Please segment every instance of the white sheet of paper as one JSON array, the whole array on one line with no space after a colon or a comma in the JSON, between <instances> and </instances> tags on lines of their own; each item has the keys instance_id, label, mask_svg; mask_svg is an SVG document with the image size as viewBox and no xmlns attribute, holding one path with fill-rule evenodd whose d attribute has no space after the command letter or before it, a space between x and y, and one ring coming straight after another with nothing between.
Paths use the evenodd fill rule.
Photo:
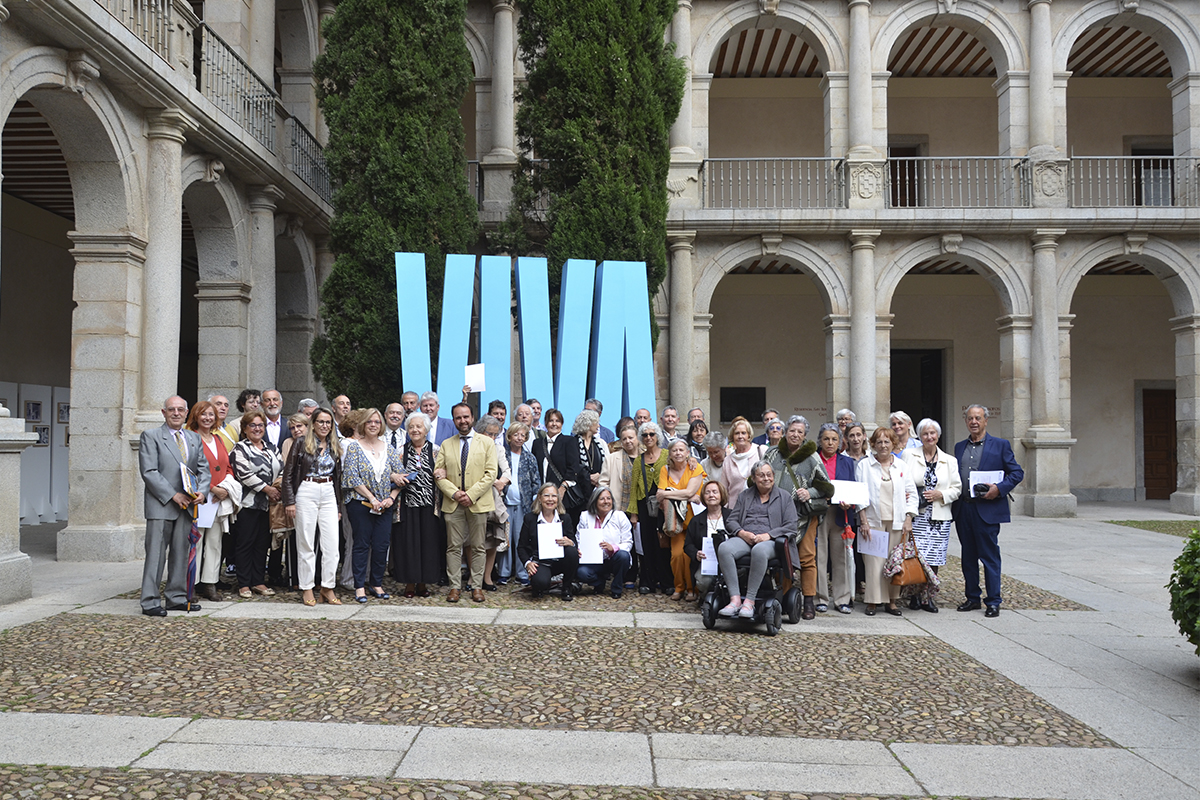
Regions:
<instances>
[{"instance_id":1,"label":"white sheet of paper","mask_svg":"<svg viewBox=\"0 0 1200 800\"><path fill-rule=\"evenodd\" d=\"M577 540L580 564L603 564L603 552L600 546L601 536L600 531L594 528L578 531Z\"/></svg>"},{"instance_id":2,"label":"white sheet of paper","mask_svg":"<svg viewBox=\"0 0 1200 800\"><path fill-rule=\"evenodd\" d=\"M858 552L862 555L868 555L886 559L889 554L889 533L885 531L870 529L870 540L860 534L858 537Z\"/></svg>"},{"instance_id":3,"label":"white sheet of paper","mask_svg":"<svg viewBox=\"0 0 1200 800\"><path fill-rule=\"evenodd\" d=\"M465 365L465 378L464 383L470 387L470 392L481 392L485 391L485 365L482 363Z\"/></svg>"},{"instance_id":4,"label":"white sheet of paper","mask_svg":"<svg viewBox=\"0 0 1200 800\"><path fill-rule=\"evenodd\" d=\"M974 470L969 472L969 482L972 487L977 484L998 484L1004 480L1005 474L1003 470L991 471L976 471ZM964 486L964 494L970 495L969 490Z\"/></svg>"},{"instance_id":5,"label":"white sheet of paper","mask_svg":"<svg viewBox=\"0 0 1200 800\"><path fill-rule=\"evenodd\" d=\"M843 502L863 508L869 504L869 494L867 484L862 482L841 480L832 480L831 482L835 488L834 496L830 499L831 504L839 504Z\"/></svg>"},{"instance_id":6,"label":"white sheet of paper","mask_svg":"<svg viewBox=\"0 0 1200 800\"><path fill-rule=\"evenodd\" d=\"M208 494L206 503L200 504L197 508L197 517L196 521L197 527L201 530L212 527L219 507L219 501L215 501L211 494Z\"/></svg>"},{"instance_id":7,"label":"white sheet of paper","mask_svg":"<svg viewBox=\"0 0 1200 800\"><path fill-rule=\"evenodd\" d=\"M694 502L690 503L694 517L706 512L706 507L702 503Z\"/></svg>"},{"instance_id":8,"label":"white sheet of paper","mask_svg":"<svg viewBox=\"0 0 1200 800\"><path fill-rule=\"evenodd\" d=\"M700 560L701 574L705 576L711 575L716 576L719 572L719 564L717 560L716 549L713 542L713 537L707 536L703 538L702 548L705 558Z\"/></svg>"},{"instance_id":9,"label":"white sheet of paper","mask_svg":"<svg viewBox=\"0 0 1200 800\"><path fill-rule=\"evenodd\" d=\"M562 526L561 522L550 523L540 522L538 526L538 559L555 559L564 557L564 548L555 541L563 536Z\"/></svg>"}]
</instances>

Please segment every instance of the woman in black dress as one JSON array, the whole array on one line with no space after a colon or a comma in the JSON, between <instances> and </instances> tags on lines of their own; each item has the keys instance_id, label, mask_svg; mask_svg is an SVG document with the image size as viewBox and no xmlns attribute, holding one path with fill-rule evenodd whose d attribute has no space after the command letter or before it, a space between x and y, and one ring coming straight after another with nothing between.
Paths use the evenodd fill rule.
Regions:
<instances>
[{"instance_id":1,"label":"woman in black dress","mask_svg":"<svg viewBox=\"0 0 1200 800\"><path fill-rule=\"evenodd\" d=\"M428 585L437 583L444 570L441 565L441 558L445 550L445 537L442 522L435 513L435 502L438 495L433 476L433 465L436 448L428 438L431 425L429 418L421 412L415 412L407 417L405 425L409 440L404 449L401 500L397 513L400 521L399 552L396 559L398 581L405 584L405 597L429 597Z\"/></svg>"}]
</instances>

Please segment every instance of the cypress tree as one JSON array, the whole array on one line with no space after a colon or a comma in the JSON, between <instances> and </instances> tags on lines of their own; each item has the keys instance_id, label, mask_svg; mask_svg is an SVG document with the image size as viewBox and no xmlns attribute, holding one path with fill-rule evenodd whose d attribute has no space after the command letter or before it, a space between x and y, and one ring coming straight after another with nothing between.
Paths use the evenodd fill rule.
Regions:
<instances>
[{"instance_id":1,"label":"cypress tree","mask_svg":"<svg viewBox=\"0 0 1200 800\"><path fill-rule=\"evenodd\" d=\"M330 131L325 154L336 189L330 242L337 259L321 291L324 334L315 341L311 353L314 375L331 392L346 392L357 406L380 406L399 399L401 385L394 258L397 251L426 253L431 340L436 350L446 253L470 253L478 231L477 209L466 182L465 139L459 106L472 78L472 65L463 34L467 0L342 0L325 27L326 51L315 63L319 100Z\"/></svg>"},{"instance_id":2,"label":"cypress tree","mask_svg":"<svg viewBox=\"0 0 1200 800\"><path fill-rule=\"evenodd\" d=\"M557 300L563 262L569 258L645 261L648 269L650 303L667 273L666 218L668 203L666 184L670 160L669 130L680 110L686 66L663 36L675 10L677 0L519 0L518 42L528 81L518 91L517 133L520 158L514 177L514 204L492 244L509 253L546 255L550 270L553 324L557 325Z\"/></svg>"}]
</instances>

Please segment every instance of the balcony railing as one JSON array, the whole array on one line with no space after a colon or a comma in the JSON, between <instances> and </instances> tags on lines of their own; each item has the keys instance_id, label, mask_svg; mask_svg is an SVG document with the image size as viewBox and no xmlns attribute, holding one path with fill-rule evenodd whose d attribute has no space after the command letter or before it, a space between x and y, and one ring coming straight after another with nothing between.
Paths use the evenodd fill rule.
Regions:
<instances>
[{"instance_id":1,"label":"balcony railing","mask_svg":"<svg viewBox=\"0 0 1200 800\"><path fill-rule=\"evenodd\" d=\"M817 158L756 158L740 159L723 158L705 160L702 170L702 207L718 209L811 208L843 208L846 204L844 160L839 159Z\"/></svg>"},{"instance_id":2,"label":"balcony railing","mask_svg":"<svg viewBox=\"0 0 1200 800\"><path fill-rule=\"evenodd\" d=\"M476 160L467 161L466 170L466 175L469 193L476 200L478 208L482 208L483 202L483 186L484 177L480 162Z\"/></svg>"},{"instance_id":3,"label":"balcony railing","mask_svg":"<svg viewBox=\"0 0 1200 800\"><path fill-rule=\"evenodd\" d=\"M108 12L165 60L170 61L170 38L173 22L173 7L172 0L103 0L103 4Z\"/></svg>"},{"instance_id":4,"label":"balcony railing","mask_svg":"<svg viewBox=\"0 0 1200 800\"><path fill-rule=\"evenodd\" d=\"M200 55L197 67L198 88L203 95L271 152L276 153L276 118L275 111L277 95L210 27L202 23L197 30L198 48Z\"/></svg>"},{"instance_id":5,"label":"balcony railing","mask_svg":"<svg viewBox=\"0 0 1200 800\"><path fill-rule=\"evenodd\" d=\"M1070 201L1072 206L1090 208L1200 206L1200 158L1161 156L1157 157L1072 157L1070 164Z\"/></svg>"},{"instance_id":6,"label":"balcony railing","mask_svg":"<svg viewBox=\"0 0 1200 800\"><path fill-rule=\"evenodd\" d=\"M930 208L987 208L1028 207L1031 203L1025 160L1011 157L904 157L888 159L886 196L889 208L925 207Z\"/></svg>"},{"instance_id":7,"label":"balcony railing","mask_svg":"<svg viewBox=\"0 0 1200 800\"><path fill-rule=\"evenodd\" d=\"M293 117L288 117L285 123L285 135L289 141L289 164L294 173L325 201L332 204L333 193L329 170L321 146L317 140L300 121Z\"/></svg>"}]
</instances>

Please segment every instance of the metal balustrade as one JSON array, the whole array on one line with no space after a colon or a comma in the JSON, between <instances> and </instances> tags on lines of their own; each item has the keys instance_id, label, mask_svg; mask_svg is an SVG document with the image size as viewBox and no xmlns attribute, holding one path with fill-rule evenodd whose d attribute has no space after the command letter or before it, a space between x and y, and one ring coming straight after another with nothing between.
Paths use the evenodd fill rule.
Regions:
<instances>
[{"instance_id":1,"label":"metal balustrade","mask_svg":"<svg viewBox=\"0 0 1200 800\"><path fill-rule=\"evenodd\" d=\"M1074 157L1070 160L1069 176L1070 202L1072 206L1090 208L1134 207L1200 207L1200 158L1163 156L1148 157L1138 156Z\"/></svg>"},{"instance_id":2,"label":"metal balustrade","mask_svg":"<svg viewBox=\"0 0 1200 800\"><path fill-rule=\"evenodd\" d=\"M702 169L702 207L716 209L813 208L842 208L846 206L845 175L844 160L824 158L722 158L705 160Z\"/></svg>"},{"instance_id":3,"label":"metal balustrade","mask_svg":"<svg viewBox=\"0 0 1200 800\"><path fill-rule=\"evenodd\" d=\"M298 177L328 203L332 204L333 190L329 171L321 146L317 140L300 121L290 116L285 122L285 135L289 141L289 166Z\"/></svg>"},{"instance_id":4,"label":"metal balustrade","mask_svg":"<svg viewBox=\"0 0 1200 800\"><path fill-rule=\"evenodd\" d=\"M885 195L889 208L925 207L930 208L996 208L1027 207L1032 204L1025 159L1009 157L902 157L888 159L886 176L887 190Z\"/></svg>"},{"instance_id":5,"label":"metal balustrade","mask_svg":"<svg viewBox=\"0 0 1200 800\"><path fill-rule=\"evenodd\" d=\"M276 103L279 96L208 26L202 22L197 31L198 48L200 55L198 67L198 89L226 115L245 130L271 152L276 154Z\"/></svg>"},{"instance_id":6,"label":"metal balustrade","mask_svg":"<svg viewBox=\"0 0 1200 800\"><path fill-rule=\"evenodd\" d=\"M104 0L103 5L109 13L166 61L170 62L170 39L173 23L173 0Z\"/></svg>"}]
</instances>

